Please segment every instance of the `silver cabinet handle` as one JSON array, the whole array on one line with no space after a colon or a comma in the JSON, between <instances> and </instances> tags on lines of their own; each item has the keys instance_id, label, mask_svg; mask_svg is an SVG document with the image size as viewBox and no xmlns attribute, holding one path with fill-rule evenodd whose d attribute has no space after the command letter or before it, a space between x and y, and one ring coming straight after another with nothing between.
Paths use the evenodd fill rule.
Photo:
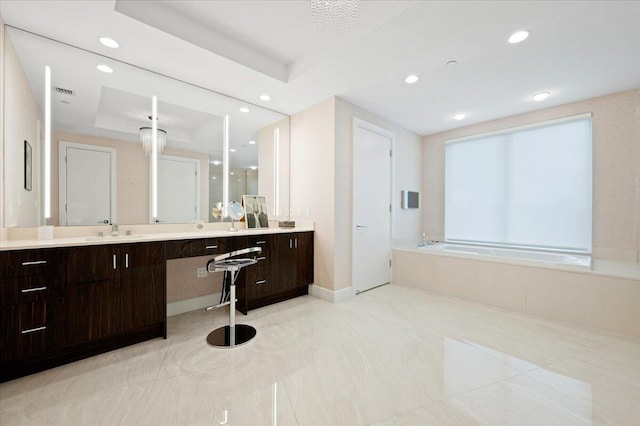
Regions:
<instances>
[{"instance_id":1,"label":"silver cabinet handle","mask_svg":"<svg viewBox=\"0 0 640 426\"><path fill-rule=\"evenodd\" d=\"M27 334L39 331L45 330L48 327L44 326L40 326L42 327L31 328L33 329L22 330L21 333L22 334Z\"/></svg>"},{"instance_id":2,"label":"silver cabinet handle","mask_svg":"<svg viewBox=\"0 0 640 426\"><path fill-rule=\"evenodd\" d=\"M116 254L114 254L113 257L113 269L116 270L117 268L117 261Z\"/></svg>"},{"instance_id":3,"label":"silver cabinet handle","mask_svg":"<svg viewBox=\"0 0 640 426\"><path fill-rule=\"evenodd\" d=\"M258 280L260 281L256 281L255 284L259 285L264 284L266 284L266 280Z\"/></svg>"},{"instance_id":4,"label":"silver cabinet handle","mask_svg":"<svg viewBox=\"0 0 640 426\"><path fill-rule=\"evenodd\" d=\"M368 226L357 224L357 229L364 229L368 228Z\"/></svg>"},{"instance_id":5,"label":"silver cabinet handle","mask_svg":"<svg viewBox=\"0 0 640 426\"><path fill-rule=\"evenodd\" d=\"M211 246L207 246L204 248L209 249L217 249L218 247L217 245L213 245Z\"/></svg>"},{"instance_id":6,"label":"silver cabinet handle","mask_svg":"<svg viewBox=\"0 0 640 426\"><path fill-rule=\"evenodd\" d=\"M47 289L47 286L43 286L43 287L30 288L21 290L21 293L26 293L42 291Z\"/></svg>"},{"instance_id":7,"label":"silver cabinet handle","mask_svg":"<svg viewBox=\"0 0 640 426\"><path fill-rule=\"evenodd\" d=\"M289 242L290 249L294 248L293 247L292 239L290 237Z\"/></svg>"},{"instance_id":8,"label":"silver cabinet handle","mask_svg":"<svg viewBox=\"0 0 640 426\"><path fill-rule=\"evenodd\" d=\"M266 258L265 256L261 257L257 257L257 259L258 261L263 260L267 259Z\"/></svg>"},{"instance_id":9,"label":"silver cabinet handle","mask_svg":"<svg viewBox=\"0 0 640 426\"><path fill-rule=\"evenodd\" d=\"M298 246L298 240L296 237L295 242L295 247L297 250Z\"/></svg>"},{"instance_id":10,"label":"silver cabinet handle","mask_svg":"<svg viewBox=\"0 0 640 426\"><path fill-rule=\"evenodd\" d=\"M34 265L47 264L47 261L45 260L40 260L38 261L30 261L22 262L22 266L29 266Z\"/></svg>"},{"instance_id":11,"label":"silver cabinet handle","mask_svg":"<svg viewBox=\"0 0 640 426\"><path fill-rule=\"evenodd\" d=\"M266 244L266 241L262 240L261 241L257 241L256 244Z\"/></svg>"},{"instance_id":12,"label":"silver cabinet handle","mask_svg":"<svg viewBox=\"0 0 640 426\"><path fill-rule=\"evenodd\" d=\"M125 255L125 267L128 268L129 268L129 257L128 253L126 254Z\"/></svg>"}]
</instances>

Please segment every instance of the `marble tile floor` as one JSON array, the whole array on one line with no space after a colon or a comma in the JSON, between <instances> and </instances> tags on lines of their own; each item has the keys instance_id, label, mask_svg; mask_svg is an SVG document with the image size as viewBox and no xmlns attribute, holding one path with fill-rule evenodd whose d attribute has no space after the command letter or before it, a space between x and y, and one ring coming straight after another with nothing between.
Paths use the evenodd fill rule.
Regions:
<instances>
[{"instance_id":1,"label":"marble tile floor","mask_svg":"<svg viewBox=\"0 0 640 426\"><path fill-rule=\"evenodd\" d=\"M255 426L266 425L543 425L640 425L640 340L588 330L392 284L362 294L347 302L333 304L308 296L273 305L238 316L238 321L254 325L259 333L251 343L235 349L216 349L205 344L206 333L227 321L226 311L207 312L200 310L169 318L169 338L149 341L0 385L0 425L209 425Z\"/></svg>"}]
</instances>

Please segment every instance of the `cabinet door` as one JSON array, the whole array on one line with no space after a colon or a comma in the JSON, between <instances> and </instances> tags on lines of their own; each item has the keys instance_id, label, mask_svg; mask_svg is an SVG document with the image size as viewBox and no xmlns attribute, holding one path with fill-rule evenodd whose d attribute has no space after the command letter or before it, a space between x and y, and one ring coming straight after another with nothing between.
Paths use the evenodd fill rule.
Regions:
<instances>
[{"instance_id":1,"label":"cabinet door","mask_svg":"<svg viewBox=\"0 0 640 426\"><path fill-rule=\"evenodd\" d=\"M296 286L296 251L295 234L279 234L278 236L277 253L273 265L278 282L278 290L281 291L293 290Z\"/></svg>"},{"instance_id":2,"label":"cabinet door","mask_svg":"<svg viewBox=\"0 0 640 426\"><path fill-rule=\"evenodd\" d=\"M120 283L121 331L126 332L138 330L164 321L166 314L166 288L165 284L166 266L163 243L149 243L129 244L121 246L119 255L120 265Z\"/></svg>"},{"instance_id":3,"label":"cabinet door","mask_svg":"<svg viewBox=\"0 0 640 426\"><path fill-rule=\"evenodd\" d=\"M3 362L38 355L61 346L64 333L64 299L60 298L47 301L18 304L3 307L0 316L0 358Z\"/></svg>"},{"instance_id":4,"label":"cabinet door","mask_svg":"<svg viewBox=\"0 0 640 426\"><path fill-rule=\"evenodd\" d=\"M117 247L110 245L104 246L80 247L70 249L68 253L67 272L68 289L67 308L67 335L69 344L76 344L99 339L118 333L120 318L119 293Z\"/></svg>"},{"instance_id":5,"label":"cabinet door","mask_svg":"<svg viewBox=\"0 0 640 426\"><path fill-rule=\"evenodd\" d=\"M314 282L314 234L311 232L303 232L299 233L293 234L296 250L296 279L298 287L311 284Z\"/></svg>"}]
</instances>

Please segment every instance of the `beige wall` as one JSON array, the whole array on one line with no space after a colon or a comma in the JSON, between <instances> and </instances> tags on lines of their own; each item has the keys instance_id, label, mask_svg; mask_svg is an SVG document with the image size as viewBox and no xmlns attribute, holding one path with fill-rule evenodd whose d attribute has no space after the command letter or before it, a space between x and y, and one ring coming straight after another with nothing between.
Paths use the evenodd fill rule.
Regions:
<instances>
[{"instance_id":1,"label":"beige wall","mask_svg":"<svg viewBox=\"0 0 640 426\"><path fill-rule=\"evenodd\" d=\"M400 189L420 190L421 166L421 140L419 136L335 96L291 117L291 202L292 218L311 219L315 222L315 285L334 291L351 287L351 249L352 127L353 118L358 117L396 133L392 174L394 203L393 222L393 236L394 240L417 239L420 231L420 210L399 210Z\"/></svg>"},{"instance_id":2,"label":"beige wall","mask_svg":"<svg viewBox=\"0 0 640 426\"><path fill-rule=\"evenodd\" d=\"M640 186L640 89L596 98L505 118L423 137L423 161L424 219L423 226L431 239L443 239L444 232L444 140L488 132L588 112L593 112L593 250L594 256L625 261L637 261L640 236L638 234Z\"/></svg>"},{"instance_id":3,"label":"beige wall","mask_svg":"<svg viewBox=\"0 0 640 426\"><path fill-rule=\"evenodd\" d=\"M197 269L206 267L207 262L214 257L199 256L199 257L180 259L167 260L167 302L170 303L213 294L221 292L223 274L219 273L213 274L209 273L205 277L197 278Z\"/></svg>"},{"instance_id":4,"label":"beige wall","mask_svg":"<svg viewBox=\"0 0 640 426\"><path fill-rule=\"evenodd\" d=\"M330 98L308 109L291 116L290 165L290 205L293 220L300 219L313 220L315 224L314 284L327 289L334 290L334 234L335 230L334 201L334 176L335 120L335 99Z\"/></svg>"},{"instance_id":5,"label":"beige wall","mask_svg":"<svg viewBox=\"0 0 640 426\"><path fill-rule=\"evenodd\" d=\"M66 132L54 131L52 135L52 190L51 194L52 206L52 213L51 224L58 225L59 221L59 164L58 157L60 140L61 141L116 148L117 221L121 224L142 224L149 223L149 160L139 144L125 141ZM209 215L208 198L208 186L209 164L207 155L189 151L178 150L167 148L162 154L183 157L200 159L200 167L201 217L206 219Z\"/></svg>"},{"instance_id":6,"label":"beige wall","mask_svg":"<svg viewBox=\"0 0 640 426\"><path fill-rule=\"evenodd\" d=\"M3 141L3 177L4 227L16 227L37 226L41 224L40 205L40 185L41 132L42 114L32 92L9 37L4 35L3 52L4 65L3 80L4 85L3 94L3 116L4 128ZM32 147L32 191L27 191L24 187L24 143L25 139Z\"/></svg>"}]
</instances>

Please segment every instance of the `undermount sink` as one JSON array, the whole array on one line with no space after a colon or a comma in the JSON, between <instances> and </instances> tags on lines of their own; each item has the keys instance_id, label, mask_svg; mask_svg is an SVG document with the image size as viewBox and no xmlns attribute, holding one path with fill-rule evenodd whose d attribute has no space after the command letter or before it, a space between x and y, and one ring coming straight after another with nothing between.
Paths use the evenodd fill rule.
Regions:
<instances>
[{"instance_id":1,"label":"undermount sink","mask_svg":"<svg viewBox=\"0 0 640 426\"><path fill-rule=\"evenodd\" d=\"M109 242L122 241L137 240L146 238L146 235L136 234L131 234L133 235L105 236L86 237L84 241L100 241Z\"/></svg>"}]
</instances>

